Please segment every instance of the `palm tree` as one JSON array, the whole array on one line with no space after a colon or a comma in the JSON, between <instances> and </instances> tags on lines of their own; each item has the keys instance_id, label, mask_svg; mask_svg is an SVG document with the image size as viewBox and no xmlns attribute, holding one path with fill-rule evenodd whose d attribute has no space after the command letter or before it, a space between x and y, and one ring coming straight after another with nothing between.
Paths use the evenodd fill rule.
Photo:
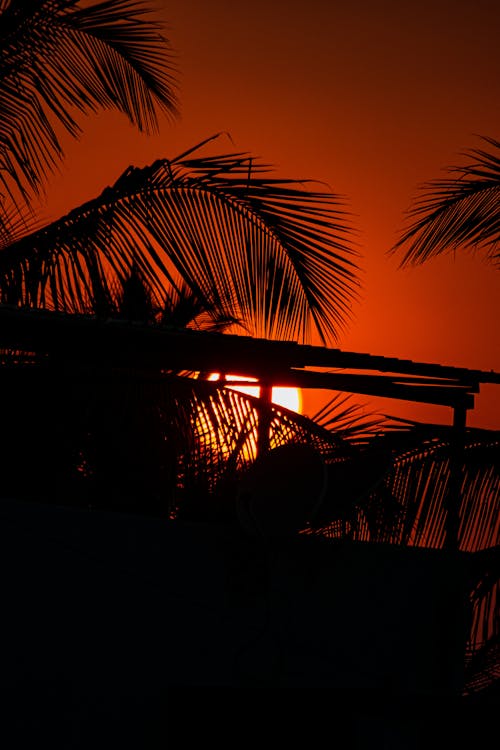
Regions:
<instances>
[{"instance_id":1,"label":"palm tree","mask_svg":"<svg viewBox=\"0 0 500 750\"><path fill-rule=\"evenodd\" d=\"M356 254L351 242L351 229L338 197L329 192L309 190L303 181L275 178L265 164L245 154L201 155L206 142L172 160L163 159L144 169L130 168L99 196L46 227L4 245L0 254L0 302L17 307L96 317L100 320L120 319L151 326L178 325L211 330L235 331L268 338L307 340L313 330L324 342L338 336L357 291ZM91 473L111 472L104 484L106 497L136 494L141 475L157 486L152 495L181 472L186 485L186 470L172 467L188 462L200 497L199 480L212 487L223 463L225 473L255 456L257 413L264 419L262 406L216 384L183 379L178 371L144 380L137 373L123 388L113 385L96 403L93 420L106 413L108 426L113 424L112 415L130 407L128 422L114 434L114 428L82 426L66 465L82 480L92 461L82 457L82 435L90 430L102 444L92 460L101 462ZM281 433L305 434L307 422L267 406L265 410L275 445ZM308 431L325 445L333 439L325 429L311 423ZM157 470L163 465L163 479L154 480L153 457L162 449L171 453L156 463ZM172 501L162 498L163 512L168 511ZM145 432L157 443L146 447ZM135 481L125 469L131 470L137 464ZM135 458L123 463L125 452ZM112 482L120 491L111 492Z\"/></svg>"},{"instance_id":2,"label":"palm tree","mask_svg":"<svg viewBox=\"0 0 500 750\"><path fill-rule=\"evenodd\" d=\"M5 0L0 5L0 106L2 113L0 132L0 175L3 197L0 215L1 234L17 229L26 212L22 207L30 204L33 195L43 190L45 179L63 156L60 133L64 131L76 137L80 132L79 116L105 108L114 108L124 113L133 125L147 133L158 129L158 109L172 116L177 114L175 71L172 51L158 24L146 17L150 11L144 3L127 0L104 1L83 5L77 0Z\"/></svg>"},{"instance_id":3,"label":"palm tree","mask_svg":"<svg viewBox=\"0 0 500 750\"><path fill-rule=\"evenodd\" d=\"M201 145L172 160L161 159L145 169L128 168L112 187L59 220L16 241L4 243L0 258L0 299L4 303L76 313L91 313L105 316L117 313L118 293L134 268L148 287L154 309L159 313L172 295L180 295L183 284L205 309L211 307L249 335L269 338L308 341L314 332L323 342L337 340L357 296L357 254L351 243L352 231L337 196L329 192L309 190L303 181L273 177L269 168L246 154L200 155Z\"/></svg>"},{"instance_id":4,"label":"palm tree","mask_svg":"<svg viewBox=\"0 0 500 750\"><path fill-rule=\"evenodd\" d=\"M466 152L468 164L448 168L450 177L429 182L423 186L423 192L409 213L410 222L391 252L405 251L400 265L419 264L441 253L465 249L485 252L487 258L495 268L500 265L500 254L498 248L500 236L500 142L488 137L482 137L489 149L476 149Z\"/></svg>"},{"instance_id":5,"label":"palm tree","mask_svg":"<svg viewBox=\"0 0 500 750\"><path fill-rule=\"evenodd\" d=\"M470 591L471 617L465 678L466 691L473 695L497 691L500 680L500 623L498 601L500 595L499 554L500 439L498 432L468 430L464 438L459 466L460 476L460 549L470 553ZM482 137L486 147L466 151L467 164L448 168L450 177L432 181L424 185L422 194L410 211L410 223L391 252L404 251L401 266L420 264L442 253L459 250L481 251L494 268L500 267L499 241L500 237L500 142L490 137ZM392 477L392 487L403 501L401 520L397 525L405 543L441 546L443 542L444 517L452 470L453 438L441 428L420 426L416 434L421 436L407 455L401 454L400 468ZM411 504L410 523L404 532Z\"/></svg>"},{"instance_id":6,"label":"palm tree","mask_svg":"<svg viewBox=\"0 0 500 750\"><path fill-rule=\"evenodd\" d=\"M342 211L335 212L337 197L321 193L308 193L296 182L269 178L265 167L243 154L209 158L199 157L196 148L171 161L163 160L144 170L131 169L97 199L50 226L29 234L26 208L62 155L59 132L80 133L78 114L112 106L125 113L138 128L149 133L157 128L157 109L176 115L175 80L171 49L159 26L150 20L146 3L118 0L83 5L76 0L46 0L31 2L8 0L0 5L2 48L0 63L0 102L4 113L0 135L0 175L5 193L0 212L2 304L139 321L147 325L174 324L221 330L237 326L248 334L306 339L314 328L323 340L338 334L355 294L355 264ZM26 446L26 423L30 423L31 457L38 467L33 491L40 487L41 475L50 464L41 446L56 446L67 458L57 463L81 477L89 474L89 455L81 443L89 425L85 422L80 438L59 443L51 427L59 424L65 410L63 394L73 403L67 388L62 388L55 372L36 367L36 386L24 395L22 413L14 414L20 402L5 403L5 415L12 413L13 446ZM216 428L222 417L237 424L234 409L243 414L240 396L224 392L214 384L181 385L178 372L173 383L187 394L195 386L199 395L189 398L184 424L203 411L213 423L199 429L221 437ZM121 398L130 399L129 391L99 384L87 398L87 410L117 418ZM92 477L121 454L111 438L120 439L122 451L128 439L140 454L131 428L105 435L100 427L108 457ZM4 350L4 377L16 379L33 360L29 353ZM189 428L184 434L184 456L196 453ZM200 388L212 390L201 407ZM16 467L15 448L5 466ZM161 397L143 396L150 405ZM184 413L174 396L176 414ZM94 429L94 458L99 437ZM176 438L184 433L176 422ZM11 471L14 488L18 472ZM63 409L55 420L54 407ZM80 433L75 419L73 434Z\"/></svg>"}]
</instances>

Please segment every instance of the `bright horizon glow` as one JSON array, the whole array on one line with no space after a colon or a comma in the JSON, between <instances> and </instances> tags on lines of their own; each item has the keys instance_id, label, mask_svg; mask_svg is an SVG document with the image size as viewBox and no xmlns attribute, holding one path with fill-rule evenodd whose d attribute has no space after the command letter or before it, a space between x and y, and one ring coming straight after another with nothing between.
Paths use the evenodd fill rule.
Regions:
<instances>
[{"instance_id":1,"label":"bright horizon glow","mask_svg":"<svg viewBox=\"0 0 500 750\"><path fill-rule=\"evenodd\" d=\"M301 413L302 401L299 388L277 386L272 388L272 402L277 406L281 406L297 413ZM232 389L241 393L256 397L260 397L260 387L248 385L236 386L231 386ZM226 381L229 383L240 381L252 381L257 380L254 378L230 375L226 375ZM214 373L209 376L209 380L220 380L220 374Z\"/></svg>"}]
</instances>

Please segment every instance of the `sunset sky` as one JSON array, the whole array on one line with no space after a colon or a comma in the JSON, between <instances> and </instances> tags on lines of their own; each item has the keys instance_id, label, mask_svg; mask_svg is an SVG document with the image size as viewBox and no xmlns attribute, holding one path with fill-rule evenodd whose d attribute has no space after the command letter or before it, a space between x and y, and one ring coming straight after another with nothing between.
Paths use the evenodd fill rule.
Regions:
<instances>
[{"instance_id":1,"label":"sunset sky","mask_svg":"<svg viewBox=\"0 0 500 750\"><path fill-rule=\"evenodd\" d=\"M174 123L162 119L160 136L142 137L122 116L112 113L90 117L82 122L83 134L79 142L64 140L67 157L59 174L50 180L44 214L52 219L96 195L129 165L143 166L158 158L174 156L219 131L230 133L218 143L222 151L247 151L274 165L281 177L318 179L345 197L359 235L362 299L353 310L353 320L338 344L342 349L459 366L500 371L500 342L498 332L500 274L476 255L444 256L415 269L398 270L398 259L386 255L404 225L404 215L422 182L442 176L444 166L463 163L462 151L479 146L478 133L500 139L500 54L500 3L496 0L389 0L343 3L330 0L172 0L154 3L178 57L181 118ZM468 424L500 429L500 386L484 387ZM450 422L449 410L373 402L372 407L389 413ZM305 413L316 411L312 397L304 398Z\"/></svg>"}]
</instances>

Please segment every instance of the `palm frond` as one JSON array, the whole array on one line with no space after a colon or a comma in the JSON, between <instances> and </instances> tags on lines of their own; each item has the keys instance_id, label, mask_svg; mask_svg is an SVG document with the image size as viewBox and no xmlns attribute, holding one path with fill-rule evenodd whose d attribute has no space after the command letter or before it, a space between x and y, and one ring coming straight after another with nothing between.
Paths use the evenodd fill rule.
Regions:
<instances>
[{"instance_id":1,"label":"palm frond","mask_svg":"<svg viewBox=\"0 0 500 750\"><path fill-rule=\"evenodd\" d=\"M23 205L18 206L6 196L0 196L0 254L3 248L23 238L28 234L40 229L43 224L29 208Z\"/></svg>"},{"instance_id":2,"label":"palm frond","mask_svg":"<svg viewBox=\"0 0 500 750\"><path fill-rule=\"evenodd\" d=\"M391 252L405 251L400 265L420 264L441 253L464 249L485 251L487 259L497 267L500 263L499 243L500 236L500 142L488 137L483 137L490 149L474 149L465 154L470 163L463 166L450 167L447 171L454 176L444 179L438 179L425 184L422 189L422 193L408 213L410 222Z\"/></svg>"},{"instance_id":3,"label":"palm frond","mask_svg":"<svg viewBox=\"0 0 500 750\"><path fill-rule=\"evenodd\" d=\"M329 192L310 191L301 181L270 177L268 167L242 153L222 156L161 160L143 169L129 168L110 189L47 227L3 249L0 258L0 299L15 304L75 312L95 312L95 296L109 295L111 286L123 280L135 265L155 299L162 300L170 288L183 282L201 300L207 300L228 319L237 319L248 334L278 339L308 340L315 329L324 341L337 337L350 314L352 301L357 298L356 257L347 215L339 206L339 197Z\"/></svg>"},{"instance_id":4,"label":"palm frond","mask_svg":"<svg viewBox=\"0 0 500 750\"><path fill-rule=\"evenodd\" d=\"M179 328L189 327L210 332L223 332L229 328L239 326L240 322L236 318L227 315L226 311L219 309L212 304L210 300L202 298L199 291L195 293L183 280L180 285L166 291L163 305L159 312L159 323Z\"/></svg>"},{"instance_id":5,"label":"palm frond","mask_svg":"<svg viewBox=\"0 0 500 750\"><path fill-rule=\"evenodd\" d=\"M367 443L387 427L388 422L385 418L373 413L367 413L364 405L356 401L351 394L336 393L310 418L315 422L323 427L332 431L344 440L356 445L363 445Z\"/></svg>"},{"instance_id":6,"label":"palm frond","mask_svg":"<svg viewBox=\"0 0 500 750\"><path fill-rule=\"evenodd\" d=\"M451 427L408 422L407 427L385 429L354 455L353 467L349 470L354 482L374 465L381 463L381 481L368 493L351 498L350 513L358 516L358 521L352 531L353 538L360 541L385 542L401 545L441 549L446 545L446 520L448 503L454 480L452 474L458 471L460 475L458 505L459 518L458 543L461 552L474 554L497 547L500 541L500 433L468 428L459 463L455 458L455 436ZM374 512L378 523L370 525L368 515ZM319 533L330 534L328 524ZM380 524L380 518L386 518L387 523Z\"/></svg>"},{"instance_id":7,"label":"palm frond","mask_svg":"<svg viewBox=\"0 0 500 750\"><path fill-rule=\"evenodd\" d=\"M455 436L451 427L415 423L414 428L387 431L378 438L394 455L393 468L384 479L384 486L396 500L402 512L398 526L394 530L393 542L407 546L417 546L440 548L445 546L445 532L446 510L452 479ZM463 551L472 553L498 545L500 534L500 435L496 432L469 428L466 434L461 460L458 469L460 473L459 526L459 548Z\"/></svg>"},{"instance_id":8,"label":"palm frond","mask_svg":"<svg viewBox=\"0 0 500 750\"><path fill-rule=\"evenodd\" d=\"M107 0L83 6L76 0L12 0L0 12L0 106L2 113L0 128L0 178L7 193L16 198L28 199L31 192L39 190L47 173L63 154L57 128L62 128L72 135L80 133L76 113L96 111L101 108L115 108L126 114L129 120L147 133L157 129L157 110L161 109L172 115L176 114L175 74L170 46L157 23L146 17L150 11L145 3L132 0Z\"/></svg>"}]
</instances>

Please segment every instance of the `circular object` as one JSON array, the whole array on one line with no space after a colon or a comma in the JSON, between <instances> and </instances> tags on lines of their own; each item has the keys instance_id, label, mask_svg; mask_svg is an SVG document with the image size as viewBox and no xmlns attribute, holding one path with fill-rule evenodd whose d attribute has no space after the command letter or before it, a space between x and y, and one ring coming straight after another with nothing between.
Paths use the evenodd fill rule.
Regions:
<instances>
[{"instance_id":1,"label":"circular object","mask_svg":"<svg viewBox=\"0 0 500 750\"><path fill-rule=\"evenodd\" d=\"M322 500L326 489L327 477L325 464L319 452L310 446L302 444L288 444L270 450L258 458L241 481L237 499L237 512L242 525L250 532L266 536L287 535L296 533L305 527Z\"/></svg>"}]
</instances>

